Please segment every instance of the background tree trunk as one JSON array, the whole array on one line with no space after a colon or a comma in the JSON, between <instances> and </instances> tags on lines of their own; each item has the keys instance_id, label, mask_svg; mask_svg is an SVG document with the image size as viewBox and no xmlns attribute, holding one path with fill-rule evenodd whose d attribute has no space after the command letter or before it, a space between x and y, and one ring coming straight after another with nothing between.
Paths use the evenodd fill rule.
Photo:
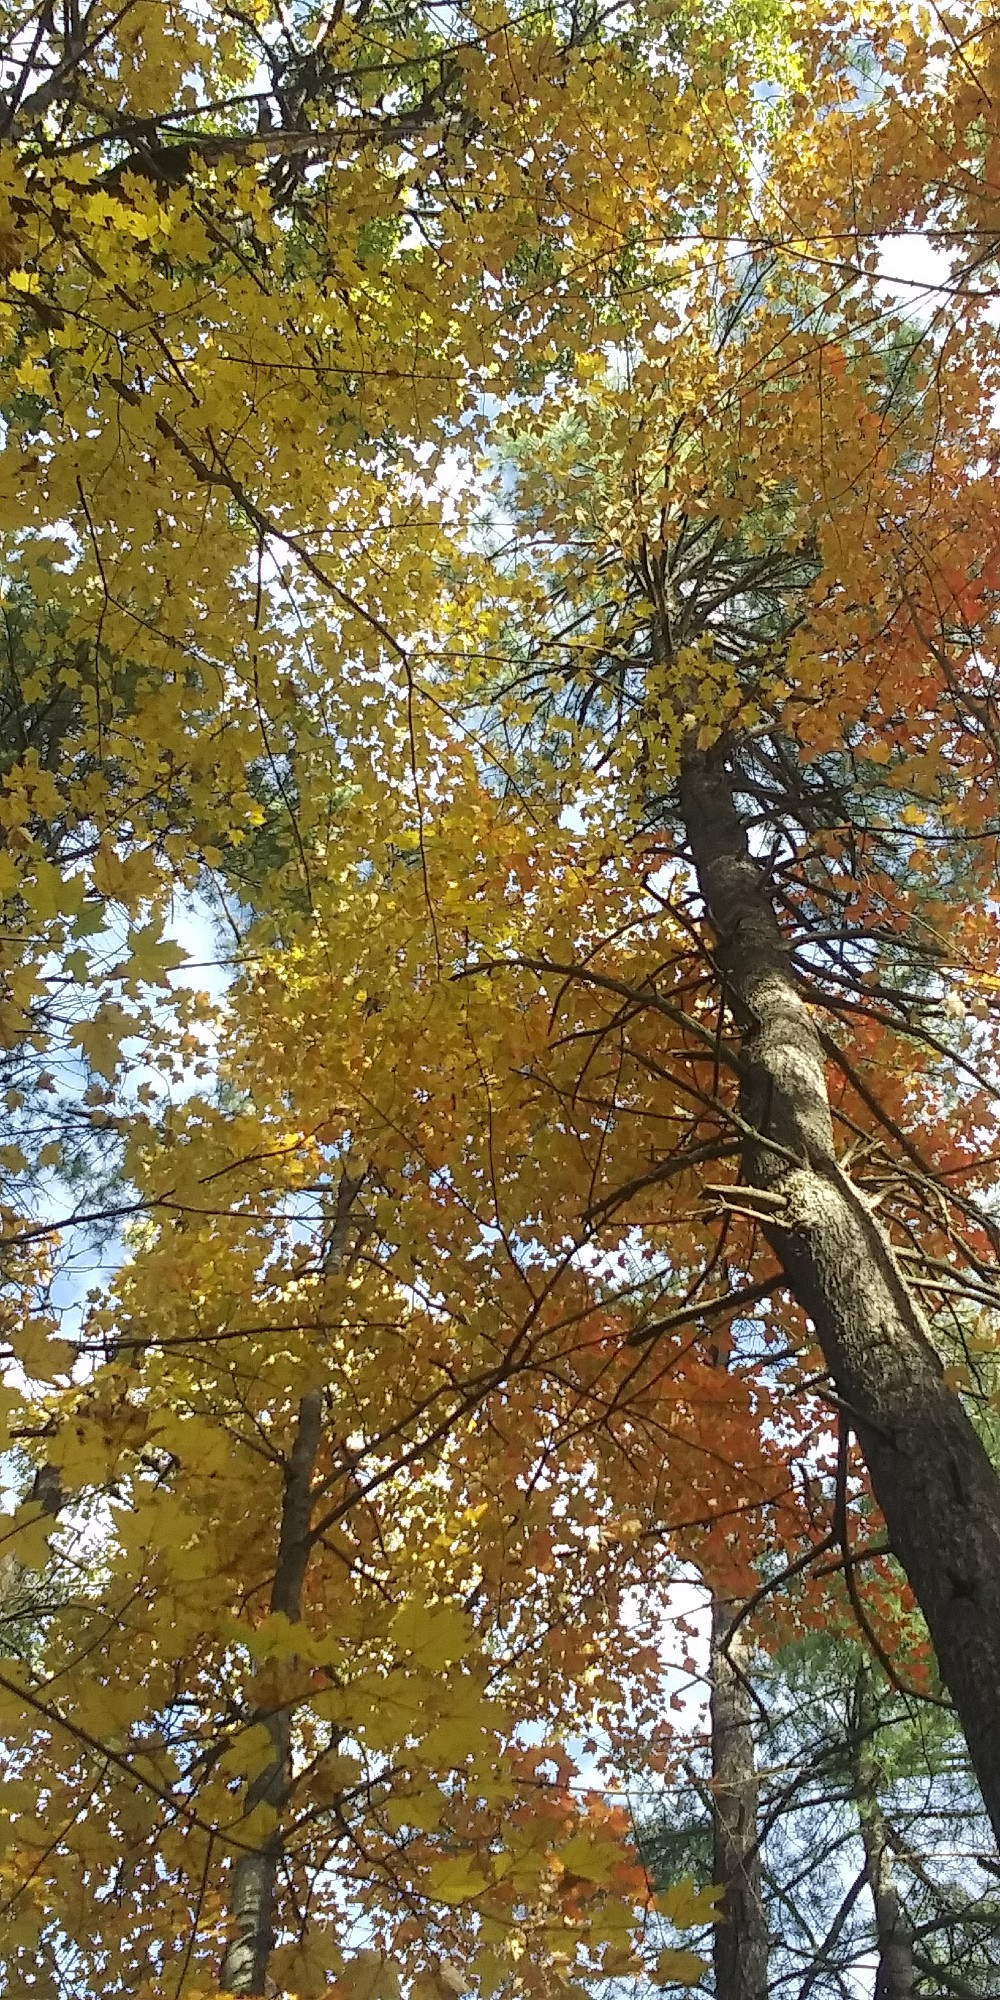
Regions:
<instances>
[{"instance_id":1,"label":"background tree trunk","mask_svg":"<svg viewBox=\"0 0 1000 2000\"><path fill-rule=\"evenodd\" d=\"M891 1848L878 1793L878 1759L875 1746L876 1708L872 1695L870 1668L862 1661L857 1672L850 1742L850 1757L857 1808L866 1860L866 1873L874 1907L878 1955L878 1968L874 2000L914 2000L914 1972L911 1934L894 1880Z\"/></svg>"},{"instance_id":2,"label":"background tree trunk","mask_svg":"<svg viewBox=\"0 0 1000 2000\"><path fill-rule=\"evenodd\" d=\"M239 1995L263 1995L272 1943L274 1888L282 1851L282 1832L276 1824L252 1851L240 1852L233 1866L230 1895L232 1934L224 1958L220 1982L223 1991ZM309 1556L312 1503L311 1481L322 1434L322 1391L313 1389L300 1402L292 1450L287 1461L277 1560L269 1605L271 1613L282 1613L297 1624L301 1617L302 1590ZM260 1804L279 1814L287 1796L291 1775L291 1722L289 1709L261 1709L256 1718L267 1727L273 1747L269 1762L248 1787L244 1804L247 1817Z\"/></svg>"},{"instance_id":3,"label":"background tree trunk","mask_svg":"<svg viewBox=\"0 0 1000 2000\"><path fill-rule=\"evenodd\" d=\"M323 1392L318 1389L308 1392L299 1403L292 1445L284 1467L284 1483L275 1571L269 1603L269 1612L284 1614L293 1624L301 1621L303 1589L312 1545L313 1475L323 1435L324 1415ZM220 1976L221 1990L241 1995L261 1995L266 1991L267 1969L274 1938L274 1891L283 1848L282 1830L276 1825L253 1850L240 1853L233 1866L230 1894L231 1934ZM278 1815L285 1804L291 1781L291 1711L264 1705L253 1719L265 1724L271 1737L272 1754L268 1763L247 1788L245 1807L247 1816L261 1803ZM344 1171L339 1183L326 1251L326 1270L338 1270L347 1255L355 1199L363 1186L364 1174L353 1176Z\"/></svg>"},{"instance_id":4,"label":"background tree trunk","mask_svg":"<svg viewBox=\"0 0 1000 2000\"><path fill-rule=\"evenodd\" d=\"M758 1839L758 1792L750 1686L746 1677L750 1648L742 1628L732 1629L738 1605L713 1591L711 1638L711 1704L713 1879L724 1891L721 1922L713 1928L713 1953L716 2000L768 2000L769 1935L763 1901Z\"/></svg>"}]
</instances>

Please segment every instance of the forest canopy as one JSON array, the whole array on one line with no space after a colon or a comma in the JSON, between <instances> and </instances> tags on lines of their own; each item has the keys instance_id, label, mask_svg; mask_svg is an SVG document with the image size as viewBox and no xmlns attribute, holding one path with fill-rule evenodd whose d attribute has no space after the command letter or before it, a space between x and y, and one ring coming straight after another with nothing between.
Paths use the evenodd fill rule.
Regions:
<instances>
[{"instance_id":1,"label":"forest canopy","mask_svg":"<svg viewBox=\"0 0 1000 2000\"><path fill-rule=\"evenodd\" d=\"M8 1990L46 2000L201 2000L212 1991L361 2000L612 2000L624 1985L741 2000L850 1994L854 1945L886 2000L989 1993L999 1959L1000 1737L998 933L997 467L1000 24L984 9L721 0L521 6L501 0L0 0L0 1288L4 1494L0 1662L0 1962ZM833 1805L854 1815L827 1881L803 1877L781 1757L816 1827ZM941 1838L919 1846L918 1786Z\"/></svg>"}]
</instances>

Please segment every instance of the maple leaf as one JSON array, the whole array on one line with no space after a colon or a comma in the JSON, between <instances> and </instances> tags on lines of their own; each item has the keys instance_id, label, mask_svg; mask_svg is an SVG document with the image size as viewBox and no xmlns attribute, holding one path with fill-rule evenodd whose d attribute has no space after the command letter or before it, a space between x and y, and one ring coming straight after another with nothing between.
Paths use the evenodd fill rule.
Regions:
<instances>
[{"instance_id":1,"label":"maple leaf","mask_svg":"<svg viewBox=\"0 0 1000 2000\"><path fill-rule=\"evenodd\" d=\"M121 1043L139 1026L138 1021L116 1002L105 1002L91 1019L74 1023L69 1032L69 1041L80 1048L91 1070L113 1082L124 1057Z\"/></svg>"},{"instance_id":2,"label":"maple leaf","mask_svg":"<svg viewBox=\"0 0 1000 2000\"><path fill-rule=\"evenodd\" d=\"M470 1900L481 1894L486 1886L485 1877L473 1856L457 1856L435 1864L428 1873L428 1889L438 1899L447 1903L458 1903Z\"/></svg>"},{"instance_id":3,"label":"maple leaf","mask_svg":"<svg viewBox=\"0 0 1000 2000\"><path fill-rule=\"evenodd\" d=\"M124 980L131 991L141 982L170 988L169 974L185 963L185 952L173 941L162 937L162 918L154 917L144 925L129 930L127 941L128 957L113 968L109 976Z\"/></svg>"},{"instance_id":4,"label":"maple leaf","mask_svg":"<svg viewBox=\"0 0 1000 2000\"><path fill-rule=\"evenodd\" d=\"M709 1969L708 1962L696 1953L684 1949L667 1947L661 1950L656 1959L655 1976L658 1984L698 1985L703 1974Z\"/></svg>"},{"instance_id":5,"label":"maple leaf","mask_svg":"<svg viewBox=\"0 0 1000 2000\"><path fill-rule=\"evenodd\" d=\"M437 1606L426 1607L412 1600L394 1614L392 1630L396 1642L422 1665L433 1671L465 1657L468 1651L472 1628L468 1616L459 1607Z\"/></svg>"}]
</instances>

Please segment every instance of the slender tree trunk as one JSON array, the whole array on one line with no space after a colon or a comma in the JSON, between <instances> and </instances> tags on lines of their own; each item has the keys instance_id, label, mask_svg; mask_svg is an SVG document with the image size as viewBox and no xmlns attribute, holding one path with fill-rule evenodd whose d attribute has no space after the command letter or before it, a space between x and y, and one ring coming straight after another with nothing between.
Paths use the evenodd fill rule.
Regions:
<instances>
[{"instance_id":1,"label":"slender tree trunk","mask_svg":"<svg viewBox=\"0 0 1000 2000\"><path fill-rule=\"evenodd\" d=\"M878 1968L874 2000L914 2000L914 1970L911 1932L895 1885L890 1844L878 1794L878 1765L874 1742L876 1712L872 1695L870 1669L863 1661L857 1675L850 1748L855 1797L866 1860L866 1874L874 1905L878 1958Z\"/></svg>"},{"instance_id":2,"label":"slender tree trunk","mask_svg":"<svg viewBox=\"0 0 1000 2000\"><path fill-rule=\"evenodd\" d=\"M239 1852L232 1869L230 1900L232 1932L224 1958L220 1983L224 1991L239 1995L263 1995L273 1938L274 1885L283 1848L280 1827L267 1832L255 1850ZM296 1623L301 1619L302 1591L309 1554L312 1505L312 1477L322 1433L323 1409L321 1390L310 1391L300 1402L293 1446L286 1465L277 1562L268 1608ZM247 1816L260 1804L279 1814L287 1796L291 1775L290 1710L262 1710L256 1718L267 1726L273 1748L270 1761L246 1790L245 1809Z\"/></svg>"},{"instance_id":3,"label":"slender tree trunk","mask_svg":"<svg viewBox=\"0 0 1000 2000\"><path fill-rule=\"evenodd\" d=\"M37 1469L27 1499L39 1504L42 1514L52 1518L54 1524L66 1501L58 1470L47 1462ZM5 1608L23 1589L28 1572L17 1556L16 1551L0 1556L0 1606Z\"/></svg>"},{"instance_id":4,"label":"slender tree trunk","mask_svg":"<svg viewBox=\"0 0 1000 2000\"><path fill-rule=\"evenodd\" d=\"M956 1394L947 1387L923 1314L904 1281L882 1228L837 1161L821 1045L795 979L762 872L750 853L722 751L699 752L692 744L682 758L681 805L699 884L717 940L717 959L727 998L743 1040L740 1111L744 1126L742 1205L756 1211L794 1294L811 1319L838 1393L863 1450L891 1542L927 1622L942 1674L955 1704L998 1842L1000 1825L1000 1481Z\"/></svg>"},{"instance_id":5,"label":"slender tree trunk","mask_svg":"<svg viewBox=\"0 0 1000 2000\"><path fill-rule=\"evenodd\" d=\"M239 1853L232 1869L230 1895L231 1933L219 1978L222 1991L240 1995L264 1995L274 1932L274 1892L284 1842L280 1827L276 1825L252 1851ZM301 1399L291 1450L284 1466L284 1485L276 1563L269 1603L271 1613L283 1613L293 1624L301 1621L303 1588L312 1544L313 1476L323 1433L323 1391L316 1388ZM247 1788L245 1810L248 1816L258 1804L268 1805L277 1816L285 1804L291 1781L291 1711L263 1705L253 1719L267 1726L273 1750L269 1762ZM344 1172L340 1181L326 1250L325 1269L331 1273L343 1264L351 1230L353 1205L365 1178Z\"/></svg>"},{"instance_id":6,"label":"slender tree trunk","mask_svg":"<svg viewBox=\"0 0 1000 2000\"><path fill-rule=\"evenodd\" d=\"M732 1629L737 1605L713 1592L711 1642L711 1725L713 1825L713 1880L724 1889L720 1921L713 1930L713 1953L716 2000L767 2000L769 1940L763 1901L758 1841L758 1791L751 1699L745 1676L749 1661L749 1646L741 1628Z\"/></svg>"}]
</instances>

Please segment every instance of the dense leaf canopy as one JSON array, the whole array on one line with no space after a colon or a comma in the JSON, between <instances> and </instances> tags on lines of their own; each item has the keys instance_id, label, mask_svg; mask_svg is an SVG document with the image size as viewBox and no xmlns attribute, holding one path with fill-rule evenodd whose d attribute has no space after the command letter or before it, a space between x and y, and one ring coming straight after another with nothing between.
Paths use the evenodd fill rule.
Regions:
<instances>
[{"instance_id":1,"label":"dense leaf canopy","mask_svg":"<svg viewBox=\"0 0 1000 2000\"><path fill-rule=\"evenodd\" d=\"M449 1993L567 1995L626 1974L694 1984L703 1962L668 1935L604 1780L639 1730L652 1766L670 1772L683 1744L663 1696L662 1631L681 1570L761 1605L770 1641L819 1623L839 1563L869 1645L933 1695L937 1669L868 1493L851 1419L766 1226L777 1195L745 1192L738 1156L759 1136L740 1088L742 1022L695 871L685 787L705 759L727 782L821 1042L840 1164L879 1212L897 1280L931 1315L951 1400L990 1413L996 1294L997 794L995 444L1000 38L984 14L735 0L731 6L311 5L301 0L29 0L0 6L0 520L4 625L0 702L2 1193L9 1634L0 1668L2 1957L10 1989L45 1997L263 1992L445 2000ZM930 236L939 276L886 287L896 253ZM665 1912L681 1933L711 1906L688 1884Z\"/></svg>"}]
</instances>

